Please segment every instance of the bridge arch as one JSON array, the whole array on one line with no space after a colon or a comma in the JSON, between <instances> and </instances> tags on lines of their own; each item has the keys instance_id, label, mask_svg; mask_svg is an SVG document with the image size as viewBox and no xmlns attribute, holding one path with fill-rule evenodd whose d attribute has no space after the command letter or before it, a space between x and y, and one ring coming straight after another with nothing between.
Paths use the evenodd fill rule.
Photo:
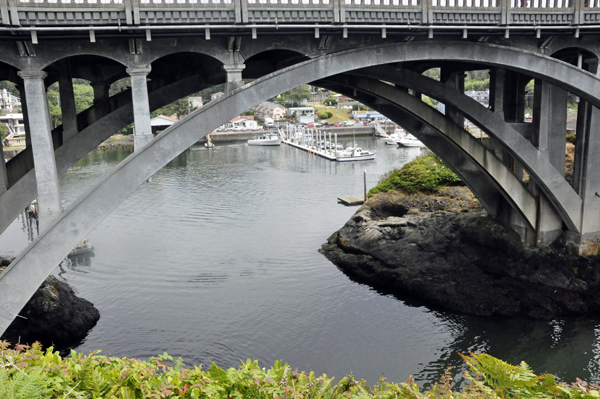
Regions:
<instances>
[{"instance_id":1,"label":"bridge arch","mask_svg":"<svg viewBox=\"0 0 600 399\"><path fill-rule=\"evenodd\" d=\"M497 65L530 73L553 82L560 82L561 77L566 79L561 85L583 95L594 105L600 104L600 82L595 76L557 60L531 53L489 45L457 44L442 46L424 44L398 44L365 48L319 57L281 70L263 77L204 107L165 131L146 146L128 158L79 198L27 247L0 277L0 331L4 331L47 276L69 251L143 182L181 152L227 120L258 103L299 85L358 68L411 60L452 58L487 64ZM457 57L456 50L464 50ZM200 131L197 126L202 126L206 131Z\"/></svg>"}]
</instances>

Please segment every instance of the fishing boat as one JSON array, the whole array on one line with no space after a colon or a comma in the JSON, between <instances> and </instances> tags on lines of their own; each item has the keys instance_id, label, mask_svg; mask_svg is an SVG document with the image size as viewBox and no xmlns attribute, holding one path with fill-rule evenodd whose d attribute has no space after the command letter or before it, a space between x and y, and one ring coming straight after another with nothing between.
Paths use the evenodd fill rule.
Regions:
<instances>
[{"instance_id":1,"label":"fishing boat","mask_svg":"<svg viewBox=\"0 0 600 399\"><path fill-rule=\"evenodd\" d=\"M419 140L417 138L410 134L406 134L404 137L397 141L397 144L401 147L424 147L424 144Z\"/></svg>"},{"instance_id":2,"label":"fishing boat","mask_svg":"<svg viewBox=\"0 0 600 399\"><path fill-rule=\"evenodd\" d=\"M277 133L267 133L252 139L248 140L248 145L267 146L278 146L281 144L281 140Z\"/></svg>"},{"instance_id":3,"label":"fishing boat","mask_svg":"<svg viewBox=\"0 0 600 399\"><path fill-rule=\"evenodd\" d=\"M68 255L70 257L75 256L93 251L94 249L93 245L86 239L85 239L79 243Z\"/></svg>"},{"instance_id":4,"label":"fishing boat","mask_svg":"<svg viewBox=\"0 0 600 399\"><path fill-rule=\"evenodd\" d=\"M359 161L368 160L374 160L376 153L375 151L363 150L362 148L354 146L343 151L336 152L336 160L339 162Z\"/></svg>"}]
</instances>

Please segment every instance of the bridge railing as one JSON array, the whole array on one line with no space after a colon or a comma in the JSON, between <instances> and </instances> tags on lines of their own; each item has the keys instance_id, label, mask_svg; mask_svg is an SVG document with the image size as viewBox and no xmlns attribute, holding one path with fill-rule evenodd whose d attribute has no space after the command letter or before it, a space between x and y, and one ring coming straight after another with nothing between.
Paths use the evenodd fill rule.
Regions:
<instances>
[{"instance_id":1,"label":"bridge railing","mask_svg":"<svg viewBox=\"0 0 600 399\"><path fill-rule=\"evenodd\" d=\"M346 24L350 27L354 24L397 25L439 25L518 26L583 25L600 23L600 0L0 0L0 23L9 26L62 26L200 24L206 25L233 24Z\"/></svg>"}]
</instances>

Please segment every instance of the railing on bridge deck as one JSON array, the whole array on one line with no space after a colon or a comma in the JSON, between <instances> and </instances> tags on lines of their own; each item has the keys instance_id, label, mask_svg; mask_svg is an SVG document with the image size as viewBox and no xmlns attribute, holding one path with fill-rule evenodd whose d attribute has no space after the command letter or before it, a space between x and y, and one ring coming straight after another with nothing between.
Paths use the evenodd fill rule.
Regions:
<instances>
[{"instance_id":1,"label":"railing on bridge deck","mask_svg":"<svg viewBox=\"0 0 600 399\"><path fill-rule=\"evenodd\" d=\"M598 23L600 19L600 0L0 0L0 23L6 26L39 27L65 26L140 25L221 25L330 24L351 26L356 25L384 25L389 28L406 25L425 26L505 26L509 27L524 26L584 26Z\"/></svg>"}]
</instances>

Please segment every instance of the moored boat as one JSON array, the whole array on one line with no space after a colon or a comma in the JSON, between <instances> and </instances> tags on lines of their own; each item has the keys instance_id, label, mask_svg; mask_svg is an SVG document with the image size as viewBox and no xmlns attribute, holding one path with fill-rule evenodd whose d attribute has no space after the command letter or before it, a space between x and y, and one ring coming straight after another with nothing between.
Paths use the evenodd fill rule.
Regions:
<instances>
[{"instance_id":1,"label":"moored boat","mask_svg":"<svg viewBox=\"0 0 600 399\"><path fill-rule=\"evenodd\" d=\"M78 255L90 252L92 252L94 249L93 245L86 239L85 239L79 243L68 255L69 257Z\"/></svg>"},{"instance_id":2,"label":"moored boat","mask_svg":"<svg viewBox=\"0 0 600 399\"><path fill-rule=\"evenodd\" d=\"M397 144L402 147L423 147L424 145L423 143L414 136L410 134L406 134L404 137L397 141Z\"/></svg>"},{"instance_id":3,"label":"moored boat","mask_svg":"<svg viewBox=\"0 0 600 399\"><path fill-rule=\"evenodd\" d=\"M336 160L339 162L359 161L366 160L374 160L376 153L375 151L363 150L359 147L354 146L343 151L336 152Z\"/></svg>"},{"instance_id":4,"label":"moored boat","mask_svg":"<svg viewBox=\"0 0 600 399\"><path fill-rule=\"evenodd\" d=\"M254 139L248 140L248 145L269 146L278 146L281 144L281 140L277 133L267 133L260 136L258 136Z\"/></svg>"}]
</instances>

